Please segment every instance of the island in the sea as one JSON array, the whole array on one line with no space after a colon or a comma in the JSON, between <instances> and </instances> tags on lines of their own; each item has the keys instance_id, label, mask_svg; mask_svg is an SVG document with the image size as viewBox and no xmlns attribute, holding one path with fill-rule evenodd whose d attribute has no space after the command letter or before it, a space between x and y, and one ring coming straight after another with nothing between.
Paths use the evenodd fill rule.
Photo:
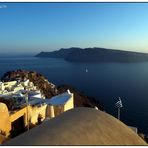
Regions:
<instances>
[{"instance_id":1,"label":"island in the sea","mask_svg":"<svg viewBox=\"0 0 148 148\"><path fill-rule=\"evenodd\" d=\"M66 60L66 61L73 62L125 62L141 62L148 61L148 53L144 53L128 51L120 50L111 49L101 48L93 47L95 48L87 48L83 49L81 48L73 47L71 48L62 48L59 50L48 52L40 52L39 54L35 55L36 57L47 58L62 58Z\"/></svg>"}]
</instances>

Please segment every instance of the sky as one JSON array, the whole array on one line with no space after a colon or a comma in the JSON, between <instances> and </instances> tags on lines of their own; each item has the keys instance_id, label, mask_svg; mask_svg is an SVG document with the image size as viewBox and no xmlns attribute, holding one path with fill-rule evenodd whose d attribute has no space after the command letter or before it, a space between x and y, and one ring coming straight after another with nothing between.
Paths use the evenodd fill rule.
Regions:
<instances>
[{"instance_id":1,"label":"sky","mask_svg":"<svg viewBox=\"0 0 148 148\"><path fill-rule=\"evenodd\" d=\"M148 52L148 3L0 3L0 54L35 54L41 51L50 51L57 50L61 48L79 47L83 48L92 47L100 47L133 51L144 52Z\"/></svg>"}]
</instances>

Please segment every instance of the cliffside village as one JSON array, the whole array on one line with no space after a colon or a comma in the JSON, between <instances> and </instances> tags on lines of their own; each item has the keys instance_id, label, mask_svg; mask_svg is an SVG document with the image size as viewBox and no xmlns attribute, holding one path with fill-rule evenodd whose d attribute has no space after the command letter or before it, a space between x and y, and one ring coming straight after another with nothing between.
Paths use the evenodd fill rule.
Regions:
<instances>
[{"instance_id":1,"label":"cliffside village","mask_svg":"<svg viewBox=\"0 0 148 148\"><path fill-rule=\"evenodd\" d=\"M29 79L21 80L17 79L19 80L12 81L0 82L0 144L4 143L10 139L15 137L25 132L30 130L30 129L59 115L64 112L73 108L74 108L74 95L68 90L65 92L54 96L50 98L47 98L37 86L35 86L33 82L29 81ZM137 128L129 126L137 135ZM52 86L52 88L55 88L54 84L50 83L50 86ZM95 105L95 109L97 109L98 111L98 109ZM143 134L141 137L144 139Z\"/></svg>"},{"instance_id":2,"label":"cliffside village","mask_svg":"<svg viewBox=\"0 0 148 148\"><path fill-rule=\"evenodd\" d=\"M0 132L0 136L2 140L1 143L5 140L11 138L12 138L28 130L29 130L35 126L41 124L41 123L51 119L66 111L67 110L74 108L74 102L73 93L71 93L68 89L67 92L61 94L53 97L49 99L50 98L45 98L44 94L42 94L40 90L31 82L27 79L28 80L20 81L21 80L5 82L0 82L0 98L4 99L0 103ZM8 108L7 103L4 102L14 102L11 104L11 108Z\"/></svg>"}]
</instances>

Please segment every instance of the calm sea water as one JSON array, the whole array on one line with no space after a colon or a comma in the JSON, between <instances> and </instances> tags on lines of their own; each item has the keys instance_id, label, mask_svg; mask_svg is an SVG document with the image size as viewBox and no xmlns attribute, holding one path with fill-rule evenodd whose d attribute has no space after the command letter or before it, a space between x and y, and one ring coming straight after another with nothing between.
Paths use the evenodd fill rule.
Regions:
<instances>
[{"instance_id":1,"label":"calm sea water","mask_svg":"<svg viewBox=\"0 0 148 148\"><path fill-rule=\"evenodd\" d=\"M138 130L144 133L148 133L148 62L140 63L107 63L93 64L87 63L83 64L73 63L67 62L62 59L54 59L50 58L44 59L32 57L28 58L0 58L0 77L6 72L10 70L22 69L29 70L33 70L38 72L42 74L47 77L49 81L57 85L66 84L71 85L81 91L90 96L92 96L99 100L103 105L106 111L116 117L117 117L117 109L115 106L115 104L118 100L119 95L122 99L123 103L123 107L121 110L121 120L128 125L138 127ZM89 70L86 73L86 67Z\"/></svg>"}]
</instances>

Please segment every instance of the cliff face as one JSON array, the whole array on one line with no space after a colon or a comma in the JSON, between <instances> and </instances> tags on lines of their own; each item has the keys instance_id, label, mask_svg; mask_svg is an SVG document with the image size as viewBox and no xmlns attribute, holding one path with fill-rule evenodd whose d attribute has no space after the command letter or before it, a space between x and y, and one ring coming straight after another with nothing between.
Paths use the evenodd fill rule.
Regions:
<instances>
[{"instance_id":1,"label":"cliff face","mask_svg":"<svg viewBox=\"0 0 148 148\"><path fill-rule=\"evenodd\" d=\"M132 52L128 51L116 50L112 49L98 48L87 48L83 49L79 48L73 48L75 47L67 49L62 49L57 51L49 52L42 52L39 54L35 56L40 57L44 57L63 58L68 61L75 62L139 62L148 61L148 54L144 53Z\"/></svg>"},{"instance_id":2,"label":"cliff face","mask_svg":"<svg viewBox=\"0 0 148 148\"><path fill-rule=\"evenodd\" d=\"M50 58L48 57L53 58L66 58L71 51L75 50L75 48L71 48L67 49L61 48L60 50L49 52L40 52L40 53L36 55L36 57L47 58L47 57Z\"/></svg>"},{"instance_id":3,"label":"cliff face","mask_svg":"<svg viewBox=\"0 0 148 148\"><path fill-rule=\"evenodd\" d=\"M69 54L66 59L67 61L80 62L139 62L148 61L148 54L144 53L133 52L117 50L108 49L100 48L87 48L85 49L75 50L69 53Z\"/></svg>"},{"instance_id":4,"label":"cliff face","mask_svg":"<svg viewBox=\"0 0 148 148\"><path fill-rule=\"evenodd\" d=\"M70 86L65 85L61 86L58 87L51 83L42 75L34 71L18 70L14 71L12 71L6 72L3 76L1 80L4 81L6 81L19 80L17 79L22 80L29 79L30 81L34 83L34 85L38 87L45 96L45 97L49 99L54 96L66 91L68 89L70 89L74 94L74 106L77 107L93 107L97 106L99 109L103 110L103 108L98 101L91 97L89 97L83 94ZM15 103L10 100L11 101L6 101L2 98L0 98L0 102L2 102L6 103L10 111L13 105Z\"/></svg>"}]
</instances>

